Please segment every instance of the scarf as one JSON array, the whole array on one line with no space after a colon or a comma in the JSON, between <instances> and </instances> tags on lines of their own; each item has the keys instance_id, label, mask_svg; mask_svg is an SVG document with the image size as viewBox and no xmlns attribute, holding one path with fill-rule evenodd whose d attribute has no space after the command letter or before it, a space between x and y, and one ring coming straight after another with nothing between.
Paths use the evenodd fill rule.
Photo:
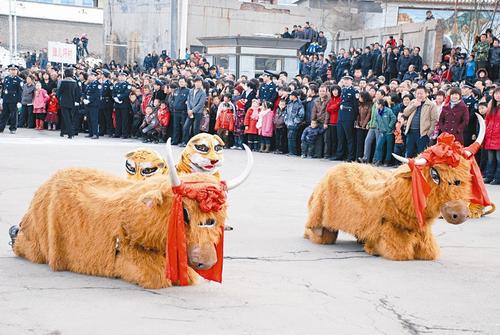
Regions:
<instances>
[{"instance_id":1,"label":"scarf","mask_svg":"<svg viewBox=\"0 0 500 335\"><path fill-rule=\"evenodd\" d=\"M227 187L225 183L221 182L219 187L209 184L205 184L193 182L187 182L172 188L174 195L174 199L168 225L168 230L166 242L166 253L165 276L171 281L173 285L185 286L189 285L188 278L188 270L186 241L182 199L184 197L197 201L201 211L206 213L220 210L225 204L227 191ZM222 282L223 256L223 251L224 229L220 227L220 235L219 242L215 245L217 256L217 263L211 268L207 270L195 270L199 275L208 280Z\"/></svg>"}]
</instances>

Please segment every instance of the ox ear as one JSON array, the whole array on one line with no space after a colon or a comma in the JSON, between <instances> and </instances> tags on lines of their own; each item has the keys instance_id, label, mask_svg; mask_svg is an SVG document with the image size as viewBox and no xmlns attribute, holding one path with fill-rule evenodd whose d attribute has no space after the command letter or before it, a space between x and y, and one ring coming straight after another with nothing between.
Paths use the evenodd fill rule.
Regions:
<instances>
[{"instance_id":1,"label":"ox ear","mask_svg":"<svg viewBox=\"0 0 500 335\"><path fill-rule=\"evenodd\" d=\"M412 177L411 171L408 165L406 164L402 165L395 171L394 177L396 178L400 178L411 179Z\"/></svg>"},{"instance_id":2,"label":"ox ear","mask_svg":"<svg viewBox=\"0 0 500 335\"><path fill-rule=\"evenodd\" d=\"M140 201L149 208L153 208L153 207L162 205L163 201L163 196L161 191L159 190L154 190L148 192L140 197Z\"/></svg>"}]
</instances>

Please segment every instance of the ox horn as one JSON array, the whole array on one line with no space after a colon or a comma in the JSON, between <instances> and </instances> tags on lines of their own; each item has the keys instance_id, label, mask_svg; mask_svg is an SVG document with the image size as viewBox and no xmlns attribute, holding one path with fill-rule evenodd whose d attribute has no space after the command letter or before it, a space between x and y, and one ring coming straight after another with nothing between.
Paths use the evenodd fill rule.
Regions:
<instances>
[{"instance_id":1,"label":"ox horn","mask_svg":"<svg viewBox=\"0 0 500 335\"><path fill-rule=\"evenodd\" d=\"M392 152L393 157L399 161L404 164L408 164L409 163L409 159L398 155L393 153ZM423 158L416 158L415 161L415 165L419 166L423 166L427 164L427 160Z\"/></svg>"},{"instance_id":2,"label":"ox horn","mask_svg":"<svg viewBox=\"0 0 500 335\"><path fill-rule=\"evenodd\" d=\"M228 190L234 189L244 182L248 177L250 174L254 162L253 155L249 147L245 144L243 144L243 146L245 150L247 158L247 164L244 171L243 171L241 175L227 182L227 186Z\"/></svg>"},{"instance_id":3,"label":"ox horn","mask_svg":"<svg viewBox=\"0 0 500 335\"><path fill-rule=\"evenodd\" d=\"M479 144L479 148L481 146L485 136L486 128L485 122L483 118L479 113L475 113L477 117L480 128L479 133L475 141L475 142ZM473 155L475 155L467 148L465 148L465 151L469 157Z\"/></svg>"},{"instance_id":4,"label":"ox horn","mask_svg":"<svg viewBox=\"0 0 500 335\"><path fill-rule=\"evenodd\" d=\"M176 168L173 157L171 145L171 139L170 137L167 141L166 146L166 161L168 168L171 184L172 187L180 186L181 182L177 174Z\"/></svg>"}]
</instances>

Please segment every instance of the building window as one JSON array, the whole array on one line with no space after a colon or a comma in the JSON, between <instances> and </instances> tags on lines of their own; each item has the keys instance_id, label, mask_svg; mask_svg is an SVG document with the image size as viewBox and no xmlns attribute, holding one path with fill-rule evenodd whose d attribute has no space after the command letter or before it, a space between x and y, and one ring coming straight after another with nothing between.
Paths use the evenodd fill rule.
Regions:
<instances>
[{"instance_id":1,"label":"building window","mask_svg":"<svg viewBox=\"0 0 500 335\"><path fill-rule=\"evenodd\" d=\"M215 56L214 59L214 64L218 65L219 66L224 68L225 69L229 69L229 57L227 56Z\"/></svg>"},{"instance_id":2,"label":"building window","mask_svg":"<svg viewBox=\"0 0 500 335\"><path fill-rule=\"evenodd\" d=\"M259 57L255 57L255 70L258 71L263 71L267 70L272 71L277 71L277 63L278 63L276 58Z\"/></svg>"}]
</instances>

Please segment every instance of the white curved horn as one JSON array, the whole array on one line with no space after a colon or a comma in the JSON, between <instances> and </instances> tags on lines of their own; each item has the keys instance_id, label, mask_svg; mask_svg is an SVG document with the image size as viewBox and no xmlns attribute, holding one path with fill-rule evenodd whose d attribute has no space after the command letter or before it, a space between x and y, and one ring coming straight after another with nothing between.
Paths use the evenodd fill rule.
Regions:
<instances>
[{"instance_id":1,"label":"white curved horn","mask_svg":"<svg viewBox=\"0 0 500 335\"><path fill-rule=\"evenodd\" d=\"M393 157L399 161L404 164L408 164L409 160L409 159L398 155L394 153L392 153ZM426 159L422 158L416 158L415 161L415 165L419 166L423 166L427 164L427 163Z\"/></svg>"},{"instance_id":2,"label":"white curved horn","mask_svg":"<svg viewBox=\"0 0 500 335\"><path fill-rule=\"evenodd\" d=\"M167 141L166 146L166 161L168 168L171 184L172 187L175 187L181 185L181 182L177 174L176 168L173 157L171 145L171 139L170 137Z\"/></svg>"},{"instance_id":3,"label":"white curved horn","mask_svg":"<svg viewBox=\"0 0 500 335\"><path fill-rule=\"evenodd\" d=\"M247 160L247 164L244 171L243 171L241 175L231 180L227 181L227 186L228 190L234 189L244 182L248 177L250 174L254 161L253 155L249 147L245 144L243 144L243 146L246 152Z\"/></svg>"},{"instance_id":4,"label":"white curved horn","mask_svg":"<svg viewBox=\"0 0 500 335\"><path fill-rule=\"evenodd\" d=\"M479 133L475 141L475 142L479 144L479 148L481 146L485 136L486 128L485 122L483 118L479 113L475 113L477 117L479 125ZM466 147L464 151L465 151L469 157L475 155L467 148Z\"/></svg>"},{"instance_id":5,"label":"white curved horn","mask_svg":"<svg viewBox=\"0 0 500 335\"><path fill-rule=\"evenodd\" d=\"M480 145L482 144L485 136L486 128L485 122L483 118L479 113L475 113L478 119L478 121L480 128L479 133L477 137L475 142L476 142Z\"/></svg>"}]
</instances>

